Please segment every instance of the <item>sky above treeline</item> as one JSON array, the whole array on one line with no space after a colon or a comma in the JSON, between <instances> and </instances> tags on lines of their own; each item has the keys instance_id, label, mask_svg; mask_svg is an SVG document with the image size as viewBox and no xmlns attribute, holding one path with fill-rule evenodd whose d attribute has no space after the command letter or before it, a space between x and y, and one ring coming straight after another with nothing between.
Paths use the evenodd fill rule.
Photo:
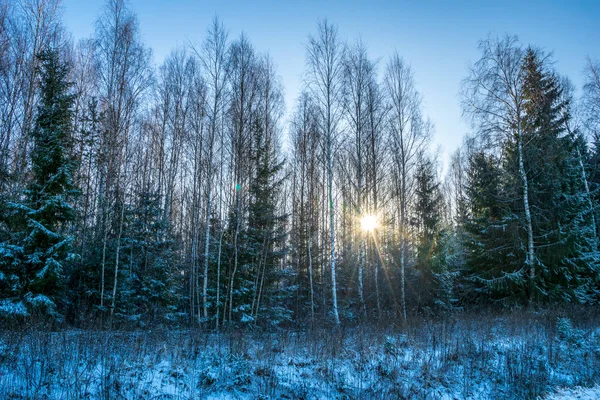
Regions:
<instances>
[{"instance_id":1,"label":"sky above treeline","mask_svg":"<svg viewBox=\"0 0 600 400\"><path fill-rule=\"evenodd\" d=\"M583 82L583 69L587 58L600 59L600 0L546 1L531 0L523 1L466 1L384 1L244 0L130 0L130 6L138 15L143 42L153 50L154 61L158 66L173 48L191 43L200 43L211 20L216 16L220 17L232 40L244 32L259 53L268 51L276 64L285 90L286 119L290 117L302 85L308 36L316 31L316 21L325 18L338 26L340 38L352 43L360 39L368 46L370 57L379 61L380 77L390 56L396 50L413 68L418 90L423 94L425 113L435 124L434 148L440 148L443 164L447 164L448 157L460 144L465 133L469 131L469 124L461 116L459 92L461 80L466 77L468 65L480 58L476 43L490 35L516 34L521 41L554 53L556 71L571 78L579 91ZM104 6L105 0L63 0L64 23L76 41L94 34L94 23Z\"/></svg>"}]
</instances>

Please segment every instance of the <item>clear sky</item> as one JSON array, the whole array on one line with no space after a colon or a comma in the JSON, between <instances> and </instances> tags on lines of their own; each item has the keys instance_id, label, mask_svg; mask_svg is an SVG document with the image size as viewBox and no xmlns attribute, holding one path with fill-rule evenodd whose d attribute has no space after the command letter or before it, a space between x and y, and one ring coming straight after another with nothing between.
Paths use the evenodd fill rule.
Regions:
<instances>
[{"instance_id":1,"label":"clear sky","mask_svg":"<svg viewBox=\"0 0 600 400\"><path fill-rule=\"evenodd\" d=\"M360 37L367 44L371 58L380 60L380 72L395 49L413 68L418 89L424 97L425 112L436 125L435 145L441 147L445 159L459 145L469 126L461 117L458 92L461 80L466 76L469 63L478 60L477 42L489 35L516 34L521 41L553 52L558 72L569 76L579 89L583 81L583 69L586 57L600 58L600 0L542 1L537 0L505 1L464 0L380 1L248 0L242 1L214 0L130 0L130 5L137 14L144 43L153 49L155 63L159 64L172 49L189 41L198 43L203 39L206 28L215 15L220 16L232 39L244 31L258 51L268 51L277 65L284 86L288 116L300 91L305 60L307 36L315 30L317 19L326 18L338 26L341 39L352 42ZM64 22L76 40L92 35L94 23L104 4L104 0L63 0Z\"/></svg>"}]
</instances>

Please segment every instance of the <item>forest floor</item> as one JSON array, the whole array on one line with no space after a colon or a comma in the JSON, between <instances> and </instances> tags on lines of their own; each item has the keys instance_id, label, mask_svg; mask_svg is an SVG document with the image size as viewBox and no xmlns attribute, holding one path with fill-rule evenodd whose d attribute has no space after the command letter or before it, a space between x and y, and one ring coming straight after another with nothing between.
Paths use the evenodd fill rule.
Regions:
<instances>
[{"instance_id":1,"label":"forest floor","mask_svg":"<svg viewBox=\"0 0 600 400\"><path fill-rule=\"evenodd\" d=\"M592 388L583 388L579 387L573 388L560 389L555 393L551 394L544 398L544 400L569 400L573 399L582 400L596 400L600 399L600 385Z\"/></svg>"},{"instance_id":2,"label":"forest floor","mask_svg":"<svg viewBox=\"0 0 600 400\"><path fill-rule=\"evenodd\" d=\"M480 399L545 398L554 400L570 398L598 398L599 389L586 389L600 383L600 318L585 313L547 312L538 313L521 311L509 314L480 316L463 314L446 319L414 322L404 329L392 326L328 327L302 331L281 330L269 333L246 329L217 333L209 333L193 330L112 331L68 330L56 332L22 331L0 331L0 399L266 399L380 399L403 398L442 399Z\"/></svg>"}]
</instances>

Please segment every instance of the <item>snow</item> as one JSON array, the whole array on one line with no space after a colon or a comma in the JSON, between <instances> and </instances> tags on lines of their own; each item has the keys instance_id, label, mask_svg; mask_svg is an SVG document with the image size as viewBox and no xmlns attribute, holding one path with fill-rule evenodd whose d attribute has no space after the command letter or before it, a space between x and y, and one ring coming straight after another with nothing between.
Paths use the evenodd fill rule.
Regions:
<instances>
[{"instance_id":1,"label":"snow","mask_svg":"<svg viewBox=\"0 0 600 400\"><path fill-rule=\"evenodd\" d=\"M55 303L48 297L42 294L36 294L34 295L30 293L29 293L25 295L25 297L26 301L34 307L52 308L55 307Z\"/></svg>"},{"instance_id":2,"label":"snow","mask_svg":"<svg viewBox=\"0 0 600 400\"><path fill-rule=\"evenodd\" d=\"M11 300L5 299L0 301L0 316L27 316L28 314L27 308L25 306L21 301L15 302Z\"/></svg>"},{"instance_id":3,"label":"snow","mask_svg":"<svg viewBox=\"0 0 600 400\"><path fill-rule=\"evenodd\" d=\"M292 332L260 333L247 330L222 333L206 333L188 330L133 332L107 332L69 331L52 333L0 334L0 398L144 398L268 399L285 398L421 398L444 399L531 398L549 400L576 398L598 398L600 388L584 389L597 383L600 376L600 328L584 329L563 318L548 326L532 321L515 323L500 318L426 324L403 332L393 329L373 328L319 329L312 332Z\"/></svg>"},{"instance_id":4,"label":"snow","mask_svg":"<svg viewBox=\"0 0 600 400\"><path fill-rule=\"evenodd\" d=\"M586 400L596 400L600 399L600 386L594 386L596 387L588 388L577 387L575 388L561 388L555 393L549 395L544 398L546 400L569 400L573 399Z\"/></svg>"}]
</instances>

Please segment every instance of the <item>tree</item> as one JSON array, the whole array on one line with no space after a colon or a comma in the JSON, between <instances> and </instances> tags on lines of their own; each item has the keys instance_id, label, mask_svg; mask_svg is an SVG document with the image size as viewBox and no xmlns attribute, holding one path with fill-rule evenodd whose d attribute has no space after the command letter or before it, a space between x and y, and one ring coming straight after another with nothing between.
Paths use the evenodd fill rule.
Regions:
<instances>
[{"instance_id":1,"label":"tree","mask_svg":"<svg viewBox=\"0 0 600 400\"><path fill-rule=\"evenodd\" d=\"M462 227L464 231L465 261L466 266L462 274L461 296L465 302L477 304L481 302L496 301L510 305L524 281L522 271L522 251L515 251L515 243L519 241L518 235L519 227L518 220L506 205L506 201L504 175L498 158L479 149L475 149L469 156L464 191L464 197L466 216L462 221Z\"/></svg>"},{"instance_id":2,"label":"tree","mask_svg":"<svg viewBox=\"0 0 600 400\"><path fill-rule=\"evenodd\" d=\"M320 186L319 173L321 155L319 145L321 141L319 134L316 108L308 92L303 92L298 100L293 119L292 128L290 135L293 148L293 156L290 165L292 177L292 189L293 197L290 239L291 252L295 260L297 270L298 302L308 301L310 305L310 321L314 323L317 304L315 300L317 263L319 250L317 233L319 224L318 215L319 209L316 197ZM298 305L296 312L297 316L301 310ZM308 294L304 295L305 290L308 290Z\"/></svg>"},{"instance_id":3,"label":"tree","mask_svg":"<svg viewBox=\"0 0 600 400\"><path fill-rule=\"evenodd\" d=\"M325 20L318 23L316 36L310 36L307 52L307 61L309 85L312 94L316 102L319 115L320 128L323 134L323 152L326 160L325 164L327 179L327 199L329 214L330 255L332 287L333 314L336 324L340 324L337 296L336 273L336 251L335 208L333 192L334 164L334 155L338 132L338 126L341 116L342 85L343 51L338 39L337 28Z\"/></svg>"},{"instance_id":4,"label":"tree","mask_svg":"<svg viewBox=\"0 0 600 400\"><path fill-rule=\"evenodd\" d=\"M227 296L224 307L223 321L233 322L234 303L235 297L234 292L238 291L236 278L241 278L237 275L242 265L240 258L242 254L243 231L248 202L248 189L252 178L253 166L251 162L253 131L258 125L254 125L258 105L257 98L259 94L258 67L256 52L247 37L242 34L238 40L230 45L230 82L231 92L229 114L231 127L229 141L230 147L233 194L233 202L231 203L229 228L233 230L230 244L233 252L228 279Z\"/></svg>"},{"instance_id":5,"label":"tree","mask_svg":"<svg viewBox=\"0 0 600 400\"><path fill-rule=\"evenodd\" d=\"M102 243L101 260L100 308L104 310L108 258L114 244L114 282L118 276L125 195L124 178L127 160L126 151L143 96L153 80L149 64L151 52L143 46L140 40L139 27L135 14L128 9L125 0L107 0L102 16L96 21L95 44L96 53L95 57L98 76L99 105L104 117L99 158L100 164L97 169L98 199L96 230L98 242ZM114 213L118 208L122 213Z\"/></svg>"},{"instance_id":6,"label":"tree","mask_svg":"<svg viewBox=\"0 0 600 400\"><path fill-rule=\"evenodd\" d=\"M523 49L513 37L502 40L489 40L481 43L484 56L471 70L471 77L465 81L464 109L472 117L483 145L497 160L501 173L496 173L495 161L482 154L471 160L472 166L470 192L472 220L466 225L471 235L471 260L478 264L483 261L486 265L473 276L489 295L510 304L526 299L529 303L553 300L584 301L594 278L593 239L590 234L589 205L584 194L585 179L577 159L577 144L566 130L570 116L558 79L547 67L547 60L542 53L531 48ZM500 192L496 192L477 176L500 176ZM491 207L494 198L504 206Z\"/></svg>"},{"instance_id":7,"label":"tree","mask_svg":"<svg viewBox=\"0 0 600 400\"><path fill-rule=\"evenodd\" d=\"M76 166L73 160L72 114L73 96L69 91L68 68L59 58L59 52L54 48L40 54L40 102L32 135L34 145L31 155L33 178L25 193L26 202L19 204L11 204L18 214L16 225L13 229L16 233L14 246L10 246L11 254L18 253L21 257L22 268L18 271L20 294L30 311L38 311L53 317L60 317L58 310L62 303L63 272L69 260L75 256L71 253L73 238L65 234L68 225L76 219L76 213L71 202L78 192L74 184L73 176Z\"/></svg>"},{"instance_id":8,"label":"tree","mask_svg":"<svg viewBox=\"0 0 600 400\"><path fill-rule=\"evenodd\" d=\"M283 307L286 289L278 288L278 284L284 277L284 271L280 271L279 264L285 252L285 233L284 224L286 216L278 213L277 202L285 177L280 174L285 163L277 159L276 146L271 135L262 133L262 129L258 129L255 158L256 164L256 174L251 183L248 225L246 235L246 246L252 268L250 278L253 282L251 291L252 297L250 308L250 314L242 316L242 320L258 322L259 316L266 321L274 325L290 318L290 312Z\"/></svg>"},{"instance_id":9,"label":"tree","mask_svg":"<svg viewBox=\"0 0 600 400\"><path fill-rule=\"evenodd\" d=\"M548 68L545 54L528 47L522 65L525 120L524 137L527 144L525 151L525 163L528 167L527 174L531 176L530 199L535 208L532 216L536 235L535 239L539 246L538 256L539 268L537 282L529 282L529 299L533 295L542 300L552 299L584 301L594 275L587 268L595 269L593 249L594 238L591 234L589 209L584 191L586 178L581 175L577 158L578 144L575 137L566 131L570 117L568 110L568 98L563 97L563 88L555 74Z\"/></svg>"},{"instance_id":10,"label":"tree","mask_svg":"<svg viewBox=\"0 0 600 400\"><path fill-rule=\"evenodd\" d=\"M125 205L123 236L124 250L121 254L123 267L119 273L121 277L121 295L115 307L115 316L141 326L149 323L166 322L174 319L175 303L175 282L177 266L173 245L174 241L172 235L169 235L169 227L167 221L163 216L163 210L161 206L161 197L155 192L147 189L136 192L135 203Z\"/></svg>"},{"instance_id":11,"label":"tree","mask_svg":"<svg viewBox=\"0 0 600 400\"><path fill-rule=\"evenodd\" d=\"M413 170L416 166L418 155L426 147L431 135L431 126L423 120L421 113L421 95L416 91L412 70L396 52L392 57L387 66L385 78L385 87L390 105L389 117L390 141L390 147L392 151L393 173L393 182L399 219L400 251L401 297L402 317L405 324L407 318L406 313L405 274L407 258L408 216L408 208L412 198L412 188Z\"/></svg>"},{"instance_id":12,"label":"tree","mask_svg":"<svg viewBox=\"0 0 600 400\"><path fill-rule=\"evenodd\" d=\"M16 17L13 34L15 38L14 57L15 74L12 83L17 86L11 89L17 91L11 94L11 101L21 101L19 122L20 129L17 134L14 151L14 175L22 175L29 169L28 161L31 148L32 132L35 122L36 108L39 100L38 89L40 82L40 76L38 72L41 60L38 56L52 47L56 48L60 47L60 38L62 30L59 22L60 6L60 0L21 0L15 10L19 11ZM16 179L13 183L13 194L19 193L24 186L22 180ZM9 145L11 138L7 137ZM11 115L11 119L17 115Z\"/></svg>"},{"instance_id":13,"label":"tree","mask_svg":"<svg viewBox=\"0 0 600 400\"><path fill-rule=\"evenodd\" d=\"M381 221L387 221L382 212L384 208L380 206L387 198L385 190L388 186L386 170L389 153L386 149L386 124L389 107L387 107L384 92L373 74L367 86L366 97L366 117L367 121L365 129L366 133L366 187L368 214L379 216ZM369 237L367 242L371 251L369 258L374 265L374 279L377 315L381 319L382 313L380 282L380 270L383 265L381 261L381 239L380 231L376 230Z\"/></svg>"},{"instance_id":14,"label":"tree","mask_svg":"<svg viewBox=\"0 0 600 400\"><path fill-rule=\"evenodd\" d=\"M585 123L591 137L596 141L600 135L600 62L588 58L585 70L586 74L583 95L583 104L585 115Z\"/></svg>"},{"instance_id":15,"label":"tree","mask_svg":"<svg viewBox=\"0 0 600 400\"><path fill-rule=\"evenodd\" d=\"M525 98L522 85L524 71L522 67L524 52L516 37L508 36L502 39L488 39L480 42L479 47L482 54L480 60L470 67L469 77L463 81L463 112L470 117L474 127L485 142L492 143L496 148L505 141L512 140L516 144L515 149L521 192L518 194L523 205L521 218L526 232L526 255L523 267L517 271L518 276L526 273L529 281L535 280L537 259L535 249L529 190L530 182L526 171L524 129L528 129L525 114Z\"/></svg>"},{"instance_id":16,"label":"tree","mask_svg":"<svg viewBox=\"0 0 600 400\"><path fill-rule=\"evenodd\" d=\"M207 164L206 168L207 178L205 191L206 197L205 240L203 283L202 291L203 303L203 315L204 319L208 318L208 309L209 305L207 296L208 284L208 270L210 258L209 252L210 248L210 222L212 210L212 194L215 152L215 143L219 136L225 134L220 129L219 118L220 120L225 105L228 69L227 48L227 34L219 20L215 18L209 30L203 46L202 53L198 53L205 71L208 88L208 110L209 128L206 146L206 156ZM219 312L219 295L220 285L217 281L216 310L216 325L218 328ZM220 267L217 275L220 279Z\"/></svg>"},{"instance_id":17,"label":"tree","mask_svg":"<svg viewBox=\"0 0 600 400\"><path fill-rule=\"evenodd\" d=\"M415 284L419 299L418 305L427 309L438 308L448 309L450 305L450 298L452 285L446 259L448 250L445 245L447 233L444 227L442 218L444 203L434 163L429 155L420 153L415 178L415 198L414 213L416 220L418 233L416 243L416 264L417 280Z\"/></svg>"},{"instance_id":18,"label":"tree","mask_svg":"<svg viewBox=\"0 0 600 400\"><path fill-rule=\"evenodd\" d=\"M345 52L345 58L343 62L344 95L345 113L350 127L353 134L352 141L353 148L350 152L350 161L354 169L352 182L356 189L356 196L353 200L356 216L363 216L364 210L365 190L367 150L368 98L369 86L374 78L374 67L368 58L366 47L360 42ZM363 272L366 254L366 245L364 233L359 238L359 254L358 277L360 303L365 315L366 309Z\"/></svg>"}]
</instances>

